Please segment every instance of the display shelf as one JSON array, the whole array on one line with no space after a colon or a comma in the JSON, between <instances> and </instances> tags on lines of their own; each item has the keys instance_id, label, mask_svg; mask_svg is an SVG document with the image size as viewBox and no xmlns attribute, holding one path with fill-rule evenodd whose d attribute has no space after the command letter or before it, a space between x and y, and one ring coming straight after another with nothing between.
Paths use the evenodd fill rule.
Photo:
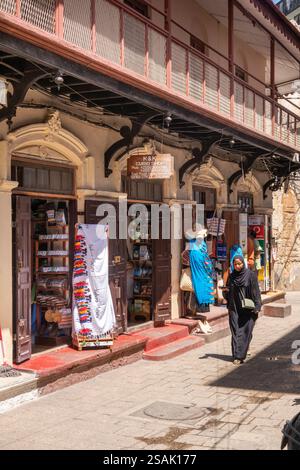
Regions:
<instances>
[{"instance_id":1,"label":"display shelf","mask_svg":"<svg viewBox=\"0 0 300 470\"><path fill-rule=\"evenodd\" d=\"M152 299L152 294L146 295L138 294L134 294L133 298L136 299Z\"/></svg>"},{"instance_id":2,"label":"display shelf","mask_svg":"<svg viewBox=\"0 0 300 470\"><path fill-rule=\"evenodd\" d=\"M152 260L141 260L133 259L131 260L130 261L130 262L141 263L152 263Z\"/></svg>"},{"instance_id":3,"label":"display shelf","mask_svg":"<svg viewBox=\"0 0 300 470\"><path fill-rule=\"evenodd\" d=\"M38 271L38 275L50 275L63 276L68 277L69 271L63 272L56 272L50 271L52 272L46 272Z\"/></svg>"},{"instance_id":4,"label":"display shelf","mask_svg":"<svg viewBox=\"0 0 300 470\"><path fill-rule=\"evenodd\" d=\"M133 245L141 246L142 245L150 245L150 246L152 245L152 241L141 242L137 242L135 241L134 240Z\"/></svg>"},{"instance_id":5,"label":"display shelf","mask_svg":"<svg viewBox=\"0 0 300 470\"><path fill-rule=\"evenodd\" d=\"M134 275L133 279L137 281L147 281L151 280L152 282L152 277L135 277Z\"/></svg>"},{"instance_id":6,"label":"display shelf","mask_svg":"<svg viewBox=\"0 0 300 470\"><path fill-rule=\"evenodd\" d=\"M68 225L48 225L47 228L48 233L44 234L38 234L38 239L35 240L35 278L37 286L36 290L37 294L37 334L35 338L35 343L39 345L52 346L66 344L71 341L68 335L59 335L60 330L58 330L57 323L53 322L54 328L51 328L52 323L46 321L45 314L48 309L56 308L59 312L63 308L67 308L70 303L70 278L69 255L69 229ZM50 284L56 279L60 281L65 280L64 286L54 286ZM43 267L51 269L58 268L62 268L62 271L42 271ZM38 299L38 295L47 297L46 292L49 298L53 297L53 300L49 300ZM43 279L44 285L39 285L39 279ZM43 266L42 260L47 260L47 265ZM45 278L51 279L48 286ZM43 244L48 249L42 249ZM56 301L58 306L55 306ZM70 328L65 329L70 331ZM51 233L54 231L58 233Z\"/></svg>"}]
</instances>

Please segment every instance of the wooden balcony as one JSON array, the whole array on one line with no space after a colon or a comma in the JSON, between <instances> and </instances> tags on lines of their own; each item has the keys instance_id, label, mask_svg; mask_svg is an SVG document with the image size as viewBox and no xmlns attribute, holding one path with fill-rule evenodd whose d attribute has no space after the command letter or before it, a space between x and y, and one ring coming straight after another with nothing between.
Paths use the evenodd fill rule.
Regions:
<instances>
[{"instance_id":1,"label":"wooden balcony","mask_svg":"<svg viewBox=\"0 0 300 470\"><path fill-rule=\"evenodd\" d=\"M205 112L219 122L231 123L242 128L273 140L276 148L276 142L296 150L300 150L300 117L263 93L261 85L256 88L240 79L228 71L228 58L222 56L218 62L214 59L221 56L216 50L208 56L185 44L153 22L116 0L45 0L39 4L32 0L0 0L0 9L1 21L7 25L11 24L10 34L15 34L30 39L30 34L44 47L54 50L64 47L64 51L69 50L68 56L76 61L78 56L87 56L86 66L95 62L106 67L106 70L114 72L114 77L119 72L121 77L133 78L145 89L149 88L160 96L171 96L173 100L190 105L200 113ZM152 7L159 14L164 14Z\"/></svg>"}]
</instances>

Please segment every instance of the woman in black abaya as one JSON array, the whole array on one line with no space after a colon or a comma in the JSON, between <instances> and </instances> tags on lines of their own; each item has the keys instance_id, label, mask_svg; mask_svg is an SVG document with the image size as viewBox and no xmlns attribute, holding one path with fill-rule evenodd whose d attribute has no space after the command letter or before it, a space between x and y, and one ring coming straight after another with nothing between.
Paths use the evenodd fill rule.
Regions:
<instances>
[{"instance_id":1,"label":"woman in black abaya","mask_svg":"<svg viewBox=\"0 0 300 470\"><path fill-rule=\"evenodd\" d=\"M252 335L256 320L261 309L261 297L256 273L251 271L245 267L245 262L243 256L236 256L233 261L234 269L229 278L227 284L226 295L228 303L229 320L232 337L232 352L234 364L241 364L246 358L250 343L252 339ZM246 309L242 307L242 298L251 299L256 307L252 310Z\"/></svg>"}]
</instances>

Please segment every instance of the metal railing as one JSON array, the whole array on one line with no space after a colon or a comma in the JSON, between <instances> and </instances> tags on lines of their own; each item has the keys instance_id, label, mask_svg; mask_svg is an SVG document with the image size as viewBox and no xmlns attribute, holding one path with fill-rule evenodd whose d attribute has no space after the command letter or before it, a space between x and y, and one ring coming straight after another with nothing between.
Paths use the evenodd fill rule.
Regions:
<instances>
[{"instance_id":1,"label":"metal railing","mask_svg":"<svg viewBox=\"0 0 300 470\"><path fill-rule=\"evenodd\" d=\"M31 25L33 29L49 34L86 52L93 54L98 58L123 69L130 74L146 78L148 82L155 86L187 99L191 102L243 126L300 150L300 116L292 112L274 100L254 88L228 71L227 57L223 56L223 66L216 63L213 59L175 38L162 27L116 0L0 0L0 11L16 16L22 21ZM160 12L164 22L166 15ZM216 54L223 55L214 50L213 58Z\"/></svg>"}]
</instances>

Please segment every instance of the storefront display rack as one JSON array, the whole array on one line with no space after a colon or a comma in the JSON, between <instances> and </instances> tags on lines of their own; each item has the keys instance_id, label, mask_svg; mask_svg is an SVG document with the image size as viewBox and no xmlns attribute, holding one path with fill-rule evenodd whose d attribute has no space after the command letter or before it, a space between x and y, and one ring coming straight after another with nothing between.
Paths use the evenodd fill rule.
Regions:
<instances>
[{"instance_id":1,"label":"storefront display rack","mask_svg":"<svg viewBox=\"0 0 300 470\"><path fill-rule=\"evenodd\" d=\"M52 225L47 227L47 234L39 234L35 242L35 274L36 290L37 312L37 334L35 338L35 344L47 346L65 344L69 339L69 335L64 334L64 330L59 329L59 322L49 320L50 315L49 311L53 310L53 317L59 313L62 309L70 307L70 279L69 256L69 227L66 225Z\"/></svg>"}]
</instances>

